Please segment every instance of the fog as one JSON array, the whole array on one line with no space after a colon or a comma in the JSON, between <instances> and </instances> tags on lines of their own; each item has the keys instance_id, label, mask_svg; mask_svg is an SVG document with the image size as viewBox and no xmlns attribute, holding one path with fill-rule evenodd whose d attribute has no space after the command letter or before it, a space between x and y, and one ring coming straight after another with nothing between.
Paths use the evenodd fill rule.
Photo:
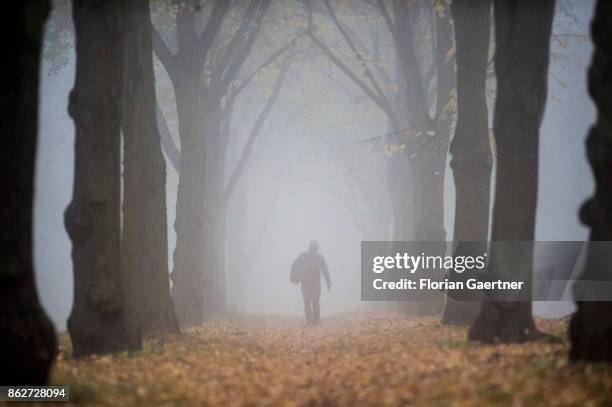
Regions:
<instances>
[{"instance_id":1,"label":"fog","mask_svg":"<svg viewBox=\"0 0 612 407\"><path fill-rule=\"evenodd\" d=\"M360 301L360 241L365 240L389 240L391 212L386 180L386 151L374 141L358 142L384 135L389 129L386 117L365 95L316 48L303 44L296 59L290 66L278 99L264 125L236 188L229 201L226 246L227 305L230 310L247 313L302 314L300 287L289 284L289 268L298 254L306 250L310 241L317 240L330 270L334 287L321 298L323 316L373 306ZM593 1L557 2L549 77L549 92L541 134L536 240L587 240L587 229L578 221L578 208L592 192L593 184L584 149L585 136L595 117L595 111L586 89L586 73L592 49L587 33L593 9ZM63 223L63 213L72 195L74 152L74 125L67 112L68 96L74 80L74 48L69 46L65 55L66 64L56 69L57 61L44 60L41 74L40 125L36 173L35 218L35 265L38 290L43 304L58 330L64 330L72 302L72 278L71 245ZM229 178L275 78L264 76L242 91L233 108L225 176ZM158 97L174 139L178 143L176 112L167 76L157 62ZM178 175L167 159L167 198L170 271L175 242L174 224ZM447 167L445 182L445 225L448 241L453 239L454 190L452 171ZM537 314L554 317L570 313L574 305L566 303L538 304L534 306ZM324 31L323 38L342 54L350 53L336 33ZM245 65L243 78L271 52L254 52ZM388 46L383 49L383 59L391 64L394 58ZM351 28L367 37L366 28L357 23ZM358 181L367 186L361 190ZM381 23L380 36L385 31Z\"/></svg>"}]
</instances>

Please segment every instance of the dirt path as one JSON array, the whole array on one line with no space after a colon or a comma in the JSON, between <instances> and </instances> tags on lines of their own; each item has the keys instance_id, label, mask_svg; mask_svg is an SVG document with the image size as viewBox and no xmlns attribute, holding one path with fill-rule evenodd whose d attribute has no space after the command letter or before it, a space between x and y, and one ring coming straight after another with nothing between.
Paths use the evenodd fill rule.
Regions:
<instances>
[{"instance_id":1,"label":"dirt path","mask_svg":"<svg viewBox=\"0 0 612 407\"><path fill-rule=\"evenodd\" d=\"M326 319L321 326L305 328L299 318L268 316L237 316L221 321L212 321L183 335L149 342L140 354L131 356L124 354L92 358L76 361L69 356L66 341L53 374L53 383L70 385L73 400L81 404L154 406L204 405L217 406L250 405L329 405L504 405L531 406L541 404L549 406L586 405L612 405L612 366L567 365L567 343L487 346L465 342L465 329L441 326L435 319L349 314ZM566 327L564 323L539 321L540 328L563 338Z\"/></svg>"}]
</instances>

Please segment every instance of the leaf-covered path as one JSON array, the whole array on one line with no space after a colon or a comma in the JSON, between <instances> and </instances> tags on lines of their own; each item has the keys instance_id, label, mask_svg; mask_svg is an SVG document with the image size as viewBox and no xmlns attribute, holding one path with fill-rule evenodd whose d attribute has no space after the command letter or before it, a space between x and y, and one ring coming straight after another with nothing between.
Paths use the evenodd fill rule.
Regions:
<instances>
[{"instance_id":1,"label":"leaf-covered path","mask_svg":"<svg viewBox=\"0 0 612 407\"><path fill-rule=\"evenodd\" d=\"M124 354L75 360L70 357L66 338L62 338L62 349L53 373L53 383L70 385L73 401L80 404L111 405L223 406L244 405L298 406L425 405L508 405L525 406L612 405L612 367L604 365L572 365L567 363L566 323L538 321L543 330L563 338L563 343L538 343L490 346L465 342L465 329L441 326L434 318L409 318L393 315L347 314L324 319L321 326L304 328L299 318L272 316L234 316L225 320L211 321L180 336L147 342L145 349L136 355Z\"/></svg>"}]
</instances>

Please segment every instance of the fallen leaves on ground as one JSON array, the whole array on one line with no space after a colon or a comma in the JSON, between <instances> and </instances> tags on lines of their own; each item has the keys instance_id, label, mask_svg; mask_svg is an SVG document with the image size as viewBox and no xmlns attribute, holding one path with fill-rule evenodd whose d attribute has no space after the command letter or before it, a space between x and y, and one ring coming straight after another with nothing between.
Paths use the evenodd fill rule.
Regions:
<instances>
[{"instance_id":1,"label":"fallen leaves on ground","mask_svg":"<svg viewBox=\"0 0 612 407\"><path fill-rule=\"evenodd\" d=\"M115 406L128 405L151 406L245 406L262 405L277 406L468 405L557 406L612 405L612 365L569 364L567 360L568 344L565 338L566 323L561 321L538 321L540 329L564 339L558 343L542 342L506 345L489 345L467 342L465 328L443 326L434 318L416 318L393 315L347 314L324 319L320 326L304 327L301 318L273 316L231 316L226 319L210 321L181 335L147 341L143 351L130 355L126 353L75 360L70 356L66 337L62 338L60 355L53 372L53 384L70 384L72 403Z\"/></svg>"}]
</instances>

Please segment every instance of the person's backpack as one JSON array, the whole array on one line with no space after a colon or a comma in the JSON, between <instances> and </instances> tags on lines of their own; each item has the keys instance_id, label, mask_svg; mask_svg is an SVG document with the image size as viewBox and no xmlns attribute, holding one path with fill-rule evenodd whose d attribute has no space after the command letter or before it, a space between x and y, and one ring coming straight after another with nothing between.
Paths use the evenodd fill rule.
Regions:
<instances>
[{"instance_id":1,"label":"person's backpack","mask_svg":"<svg viewBox=\"0 0 612 407\"><path fill-rule=\"evenodd\" d=\"M290 278L291 279L289 279L292 284L296 284L300 283L301 277L301 270L302 266L301 257L300 255L293 263L291 267Z\"/></svg>"}]
</instances>

